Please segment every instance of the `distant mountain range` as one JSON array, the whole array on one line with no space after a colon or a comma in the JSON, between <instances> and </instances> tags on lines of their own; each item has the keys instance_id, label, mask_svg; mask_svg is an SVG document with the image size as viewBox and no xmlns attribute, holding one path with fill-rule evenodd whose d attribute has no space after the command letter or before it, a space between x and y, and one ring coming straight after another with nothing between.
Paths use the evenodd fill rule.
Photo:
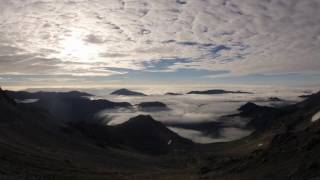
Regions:
<instances>
[{"instance_id":1,"label":"distant mountain range","mask_svg":"<svg viewBox=\"0 0 320 180\"><path fill-rule=\"evenodd\" d=\"M211 89L213 90L197 91L191 91L186 94L252 94L254 93L242 91L230 91L219 89Z\"/></svg>"},{"instance_id":2,"label":"distant mountain range","mask_svg":"<svg viewBox=\"0 0 320 180\"><path fill-rule=\"evenodd\" d=\"M206 95L215 94L253 94L252 92L238 91L229 91L221 89L211 89L213 90L197 91L191 91L186 94L208 94ZM140 92L132 91L128 89L122 88L124 89L119 89L112 92L111 95L115 95L130 96L148 96L145 94ZM180 93L169 92L164 95L168 95L175 96L182 95L184 94ZM273 100L277 100L275 99L270 99Z\"/></svg>"}]
</instances>

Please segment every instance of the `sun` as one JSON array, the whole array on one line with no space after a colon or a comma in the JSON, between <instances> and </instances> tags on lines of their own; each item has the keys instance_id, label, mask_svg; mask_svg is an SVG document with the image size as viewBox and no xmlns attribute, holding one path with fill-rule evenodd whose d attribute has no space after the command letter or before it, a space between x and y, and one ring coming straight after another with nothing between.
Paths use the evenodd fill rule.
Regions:
<instances>
[{"instance_id":1,"label":"sun","mask_svg":"<svg viewBox=\"0 0 320 180\"><path fill-rule=\"evenodd\" d=\"M100 52L100 47L96 46L98 45L93 44L83 41L83 39L80 33L72 33L72 35L65 38L60 44L61 49L60 54L61 58L68 61L85 62L91 62L97 58Z\"/></svg>"}]
</instances>

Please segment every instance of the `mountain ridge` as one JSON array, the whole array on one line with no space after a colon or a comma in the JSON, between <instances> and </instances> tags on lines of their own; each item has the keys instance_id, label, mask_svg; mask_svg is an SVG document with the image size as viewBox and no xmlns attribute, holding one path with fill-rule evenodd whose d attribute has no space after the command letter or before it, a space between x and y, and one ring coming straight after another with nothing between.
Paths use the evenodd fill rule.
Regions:
<instances>
[{"instance_id":1,"label":"mountain ridge","mask_svg":"<svg viewBox=\"0 0 320 180\"><path fill-rule=\"evenodd\" d=\"M229 91L221 89L210 89L212 90L196 91L191 91L186 94L208 94L206 95L215 94L253 94L252 92L238 91Z\"/></svg>"}]
</instances>

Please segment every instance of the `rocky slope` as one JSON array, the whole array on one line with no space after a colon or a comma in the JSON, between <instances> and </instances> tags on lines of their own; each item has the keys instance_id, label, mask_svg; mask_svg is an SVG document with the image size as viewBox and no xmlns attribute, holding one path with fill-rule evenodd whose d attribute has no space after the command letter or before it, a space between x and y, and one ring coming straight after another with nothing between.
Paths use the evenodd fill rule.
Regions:
<instances>
[{"instance_id":1,"label":"rocky slope","mask_svg":"<svg viewBox=\"0 0 320 180\"><path fill-rule=\"evenodd\" d=\"M252 117L250 125L259 125L257 131L250 136L241 140L221 144L217 147L206 147L206 152L211 148L211 152L204 156L206 160L203 166L199 170L202 177L208 179L316 179L320 177L320 157L319 153L320 147L320 124L318 121L312 122L311 119L315 113L319 112L320 108L320 93L316 93L300 103L277 109L259 106L252 103L248 103L241 108L240 116Z\"/></svg>"}]
</instances>

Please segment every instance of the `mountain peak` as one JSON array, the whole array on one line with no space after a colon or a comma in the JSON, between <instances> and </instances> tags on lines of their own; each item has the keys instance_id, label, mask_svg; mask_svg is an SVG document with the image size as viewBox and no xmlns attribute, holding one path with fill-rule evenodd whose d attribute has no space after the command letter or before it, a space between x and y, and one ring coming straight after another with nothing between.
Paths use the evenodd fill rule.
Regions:
<instances>
[{"instance_id":1,"label":"mountain peak","mask_svg":"<svg viewBox=\"0 0 320 180\"><path fill-rule=\"evenodd\" d=\"M132 96L147 96L143 93L137 92L136 91L132 91L128 89L124 88L120 89L119 89L112 92L111 95L117 95Z\"/></svg>"},{"instance_id":2,"label":"mountain peak","mask_svg":"<svg viewBox=\"0 0 320 180\"><path fill-rule=\"evenodd\" d=\"M257 108L261 107L252 102L247 102L247 103L240 107L238 110L243 111L249 111L259 109Z\"/></svg>"},{"instance_id":3,"label":"mountain peak","mask_svg":"<svg viewBox=\"0 0 320 180\"><path fill-rule=\"evenodd\" d=\"M163 124L159 121L154 120L150 115L139 115L130 119L126 122L122 124L115 126L117 134L118 133L126 135L124 141L130 146L128 147L133 147L144 152L155 153L160 153L167 152L174 149L188 149L192 147L193 143L192 141L184 138L169 129Z\"/></svg>"},{"instance_id":4,"label":"mountain peak","mask_svg":"<svg viewBox=\"0 0 320 180\"><path fill-rule=\"evenodd\" d=\"M136 125L142 125L144 126L152 124L159 124L161 123L153 119L154 118L150 115L139 115L134 117L133 117L128 120L127 122L123 123L123 125L135 124Z\"/></svg>"}]
</instances>

